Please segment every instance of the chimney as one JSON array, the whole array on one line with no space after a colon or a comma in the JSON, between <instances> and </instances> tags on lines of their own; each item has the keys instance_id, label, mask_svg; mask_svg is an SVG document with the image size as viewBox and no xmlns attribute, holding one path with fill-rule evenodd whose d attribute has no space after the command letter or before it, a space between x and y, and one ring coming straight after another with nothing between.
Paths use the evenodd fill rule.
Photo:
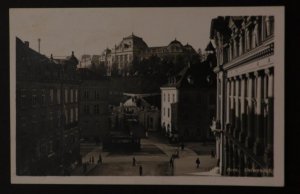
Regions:
<instances>
[{"instance_id":1,"label":"chimney","mask_svg":"<svg viewBox=\"0 0 300 194\"><path fill-rule=\"evenodd\" d=\"M38 42L38 51L40 54L40 45L41 39L39 37Z\"/></svg>"},{"instance_id":2,"label":"chimney","mask_svg":"<svg viewBox=\"0 0 300 194\"><path fill-rule=\"evenodd\" d=\"M29 47L29 41L24 41L25 46L28 47Z\"/></svg>"}]
</instances>

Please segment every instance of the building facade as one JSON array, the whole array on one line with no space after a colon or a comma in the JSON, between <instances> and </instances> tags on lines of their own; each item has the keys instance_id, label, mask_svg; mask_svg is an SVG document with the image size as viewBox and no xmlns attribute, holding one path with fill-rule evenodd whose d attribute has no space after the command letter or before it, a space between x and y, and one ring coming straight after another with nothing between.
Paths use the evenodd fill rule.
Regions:
<instances>
[{"instance_id":1,"label":"building facade","mask_svg":"<svg viewBox=\"0 0 300 194\"><path fill-rule=\"evenodd\" d=\"M105 135L109 130L109 121L108 98L108 82L105 78L97 76L94 72L86 68L80 68L77 70L80 76L80 86L79 97L80 101L79 106L79 125L81 129L81 137L87 140L99 142Z\"/></svg>"},{"instance_id":2,"label":"building facade","mask_svg":"<svg viewBox=\"0 0 300 194\"><path fill-rule=\"evenodd\" d=\"M160 88L161 90L161 126L165 131L167 134L171 134L172 130L172 112L171 105L177 103L178 101L179 94L179 90L176 86L175 84L171 84L171 80L169 80L169 84L165 85Z\"/></svg>"},{"instance_id":3,"label":"building facade","mask_svg":"<svg viewBox=\"0 0 300 194\"><path fill-rule=\"evenodd\" d=\"M33 50L29 46L29 42L22 42L18 37L16 40L16 137L16 165L17 175L53 175L68 174L71 164L78 162L79 156L79 139L78 116L78 98L79 84L76 69L78 62L73 52L71 56L61 59L49 58Z\"/></svg>"},{"instance_id":4,"label":"building facade","mask_svg":"<svg viewBox=\"0 0 300 194\"><path fill-rule=\"evenodd\" d=\"M130 69L134 61L139 61L148 58L152 56L157 56L161 58L166 57L175 61L178 56L188 56L197 55L197 53L192 46L187 43L186 45L183 45L176 39L170 42L170 44L166 46L156 47L149 47L145 41L141 38L133 34L123 38L121 42L117 44L111 49L108 48L103 51L100 57L100 62L104 63L106 67L108 76L112 75L115 70L117 74L125 76L129 75Z\"/></svg>"},{"instance_id":5,"label":"building facade","mask_svg":"<svg viewBox=\"0 0 300 194\"><path fill-rule=\"evenodd\" d=\"M248 16L246 17L220 17L212 19L210 38L214 40L217 57L217 66L213 69L217 75L217 106L216 123L214 128L217 138L218 156L220 160L220 166L221 174L232 176L273 176L273 160L274 154L273 150L274 120L274 103L278 100L274 95L274 80L276 77L274 69L276 68L274 58L274 16Z\"/></svg>"},{"instance_id":6,"label":"building facade","mask_svg":"<svg viewBox=\"0 0 300 194\"><path fill-rule=\"evenodd\" d=\"M213 137L210 131L209 124L210 126L210 121L215 109L215 99L210 97L214 95L214 88L204 84L197 71L189 66L186 66L180 73L174 76L170 77L168 83L161 87L161 126L171 140L177 141L196 140L205 141Z\"/></svg>"}]
</instances>

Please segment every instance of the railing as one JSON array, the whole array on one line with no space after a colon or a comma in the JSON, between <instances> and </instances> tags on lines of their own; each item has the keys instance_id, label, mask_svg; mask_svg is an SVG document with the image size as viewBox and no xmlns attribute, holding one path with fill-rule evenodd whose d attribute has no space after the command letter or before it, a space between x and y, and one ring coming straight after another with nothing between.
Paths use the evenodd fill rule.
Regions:
<instances>
[{"instance_id":1,"label":"railing","mask_svg":"<svg viewBox=\"0 0 300 194\"><path fill-rule=\"evenodd\" d=\"M254 154L251 149L247 148L241 143L232 136L232 135L225 132L224 135L230 139L235 145L237 145L239 149L243 151L245 155L246 155L261 169L265 169L266 165L265 162L264 162L262 157L259 157Z\"/></svg>"}]
</instances>

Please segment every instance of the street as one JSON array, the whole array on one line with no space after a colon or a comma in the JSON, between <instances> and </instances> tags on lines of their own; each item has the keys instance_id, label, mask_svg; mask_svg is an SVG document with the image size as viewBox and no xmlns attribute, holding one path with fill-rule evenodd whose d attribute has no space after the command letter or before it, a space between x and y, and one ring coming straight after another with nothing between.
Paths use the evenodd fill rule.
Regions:
<instances>
[{"instance_id":1,"label":"street","mask_svg":"<svg viewBox=\"0 0 300 194\"><path fill-rule=\"evenodd\" d=\"M197 175L201 175L202 172L207 172L213 169L217 164L217 160L211 156L211 150L215 150L215 146L212 142L205 145L201 143L194 143L192 142L186 143L184 150L181 150L178 146L169 144L166 140L150 133L149 138L141 140L141 150L138 152L106 152L102 151L102 146L89 143L85 143L81 145L81 153L83 156L83 163L89 163L85 173L82 167L78 167L73 171L72 175L103 176L140 176L140 167L142 167L142 176L176 176ZM179 157L174 159L173 166L172 168L170 164L170 157L177 152L179 150ZM200 161L199 169L197 168L196 161L198 157ZM97 162L101 154L102 163ZM136 161L135 167L133 164L133 156ZM91 162L93 157L94 162Z\"/></svg>"}]
</instances>

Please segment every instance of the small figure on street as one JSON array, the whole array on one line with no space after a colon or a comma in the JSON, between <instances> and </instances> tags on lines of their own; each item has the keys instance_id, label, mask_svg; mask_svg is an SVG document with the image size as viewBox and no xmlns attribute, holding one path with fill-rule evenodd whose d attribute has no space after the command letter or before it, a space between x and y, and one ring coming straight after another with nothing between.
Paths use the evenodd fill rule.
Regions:
<instances>
[{"instance_id":1,"label":"small figure on street","mask_svg":"<svg viewBox=\"0 0 300 194\"><path fill-rule=\"evenodd\" d=\"M90 156L89 161L90 165L92 162L92 158Z\"/></svg>"},{"instance_id":2,"label":"small figure on street","mask_svg":"<svg viewBox=\"0 0 300 194\"><path fill-rule=\"evenodd\" d=\"M94 164L94 156L92 156L91 161L92 159L92 164Z\"/></svg>"},{"instance_id":3,"label":"small figure on street","mask_svg":"<svg viewBox=\"0 0 300 194\"><path fill-rule=\"evenodd\" d=\"M214 158L215 156L214 150L212 148L211 153L211 158Z\"/></svg>"},{"instance_id":4,"label":"small figure on street","mask_svg":"<svg viewBox=\"0 0 300 194\"><path fill-rule=\"evenodd\" d=\"M139 173L141 177L143 174L143 169L141 165L139 168Z\"/></svg>"},{"instance_id":5,"label":"small figure on street","mask_svg":"<svg viewBox=\"0 0 300 194\"><path fill-rule=\"evenodd\" d=\"M170 167L173 168L174 166L174 161L173 156L171 156L170 161Z\"/></svg>"},{"instance_id":6,"label":"small figure on street","mask_svg":"<svg viewBox=\"0 0 300 194\"><path fill-rule=\"evenodd\" d=\"M181 150L184 150L184 143L182 141L181 146Z\"/></svg>"},{"instance_id":7,"label":"small figure on street","mask_svg":"<svg viewBox=\"0 0 300 194\"><path fill-rule=\"evenodd\" d=\"M199 168L200 162L199 158L197 158L196 161L197 168Z\"/></svg>"},{"instance_id":8,"label":"small figure on street","mask_svg":"<svg viewBox=\"0 0 300 194\"><path fill-rule=\"evenodd\" d=\"M99 163L102 164L102 158L101 154L99 154L98 165Z\"/></svg>"},{"instance_id":9,"label":"small figure on street","mask_svg":"<svg viewBox=\"0 0 300 194\"><path fill-rule=\"evenodd\" d=\"M87 165L88 164L84 163L83 168L84 173L86 173L87 169Z\"/></svg>"},{"instance_id":10,"label":"small figure on street","mask_svg":"<svg viewBox=\"0 0 300 194\"><path fill-rule=\"evenodd\" d=\"M132 162L132 166L136 166L136 161L135 157L133 157Z\"/></svg>"},{"instance_id":11,"label":"small figure on street","mask_svg":"<svg viewBox=\"0 0 300 194\"><path fill-rule=\"evenodd\" d=\"M179 158L179 149L177 149L176 152L177 157Z\"/></svg>"}]
</instances>

